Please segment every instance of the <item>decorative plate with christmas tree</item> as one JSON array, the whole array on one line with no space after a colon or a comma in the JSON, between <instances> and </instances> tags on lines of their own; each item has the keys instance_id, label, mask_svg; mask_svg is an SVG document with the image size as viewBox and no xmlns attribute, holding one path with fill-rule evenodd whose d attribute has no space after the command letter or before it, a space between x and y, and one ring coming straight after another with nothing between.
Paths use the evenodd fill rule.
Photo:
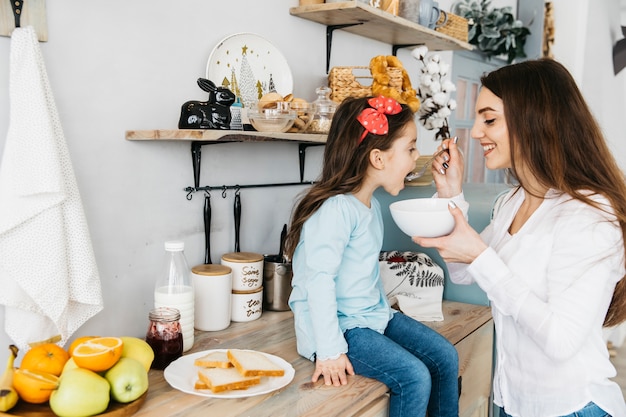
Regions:
<instances>
[{"instance_id":1,"label":"decorative plate with christmas tree","mask_svg":"<svg viewBox=\"0 0 626 417\"><path fill-rule=\"evenodd\" d=\"M248 108L254 108L259 99L265 94L274 91L283 96L293 93L293 77L289 66L284 56L273 44L261 36L250 33L239 33L226 37L212 51L207 64L206 77L217 85L225 86L235 93L238 101Z\"/></svg>"}]
</instances>

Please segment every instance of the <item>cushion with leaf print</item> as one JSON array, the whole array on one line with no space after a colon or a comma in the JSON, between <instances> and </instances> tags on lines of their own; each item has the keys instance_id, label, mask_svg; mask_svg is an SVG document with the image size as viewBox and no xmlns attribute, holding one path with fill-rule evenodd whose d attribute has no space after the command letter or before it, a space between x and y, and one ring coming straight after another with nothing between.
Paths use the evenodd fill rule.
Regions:
<instances>
[{"instance_id":1,"label":"cushion with leaf print","mask_svg":"<svg viewBox=\"0 0 626 417\"><path fill-rule=\"evenodd\" d=\"M379 258L380 272L386 296L392 306L396 305L405 314L419 321L443 321L442 303L444 284L444 270L426 254L418 252L382 251Z\"/></svg>"}]
</instances>

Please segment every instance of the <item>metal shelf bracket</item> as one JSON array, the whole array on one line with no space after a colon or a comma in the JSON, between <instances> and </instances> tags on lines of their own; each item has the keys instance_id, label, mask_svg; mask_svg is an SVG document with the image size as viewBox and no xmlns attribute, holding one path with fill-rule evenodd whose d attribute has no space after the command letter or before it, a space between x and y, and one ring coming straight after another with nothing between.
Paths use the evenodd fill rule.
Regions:
<instances>
[{"instance_id":1,"label":"metal shelf bracket","mask_svg":"<svg viewBox=\"0 0 626 417\"><path fill-rule=\"evenodd\" d=\"M330 25L326 27L326 73L329 74L332 43L333 30L340 29L353 26L361 25L365 22L358 22L360 23L355 23L335 25Z\"/></svg>"},{"instance_id":2,"label":"metal shelf bracket","mask_svg":"<svg viewBox=\"0 0 626 417\"><path fill-rule=\"evenodd\" d=\"M309 185L314 183L304 181L304 172L306 156L306 149L311 146L316 146L325 145L322 143L298 143L299 173L300 182L291 182L243 185L218 185L200 186L201 149L205 145L214 145L220 143L231 143L229 142L212 142L196 141L191 144L192 163L193 165L194 187L185 187L184 191L187 192L186 199L191 200L194 192L201 191L222 190L223 195L226 190L233 189L237 190L245 188L256 188Z\"/></svg>"}]
</instances>

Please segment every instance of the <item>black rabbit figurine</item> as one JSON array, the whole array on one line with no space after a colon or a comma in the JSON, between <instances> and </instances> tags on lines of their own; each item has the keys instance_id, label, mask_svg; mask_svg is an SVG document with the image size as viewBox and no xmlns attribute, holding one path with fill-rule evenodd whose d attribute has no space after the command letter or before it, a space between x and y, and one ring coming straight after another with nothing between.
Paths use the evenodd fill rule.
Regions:
<instances>
[{"instance_id":1,"label":"black rabbit figurine","mask_svg":"<svg viewBox=\"0 0 626 417\"><path fill-rule=\"evenodd\" d=\"M196 81L202 90L209 93L209 98L207 102L195 101L188 101L182 105L180 118L178 125L179 129L229 129L231 120L230 106L235 102L235 94L225 87L217 87L211 80L200 78Z\"/></svg>"}]
</instances>

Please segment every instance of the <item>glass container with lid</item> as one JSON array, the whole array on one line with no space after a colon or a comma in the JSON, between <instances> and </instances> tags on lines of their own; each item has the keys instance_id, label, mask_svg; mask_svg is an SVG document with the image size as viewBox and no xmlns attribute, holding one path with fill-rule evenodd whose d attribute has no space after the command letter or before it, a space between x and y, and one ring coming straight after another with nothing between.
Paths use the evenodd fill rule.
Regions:
<instances>
[{"instance_id":1,"label":"glass container with lid","mask_svg":"<svg viewBox=\"0 0 626 417\"><path fill-rule=\"evenodd\" d=\"M183 350L183 333L179 322L180 318L180 313L177 309L165 307L161 307L150 310L149 319L150 323L146 335L146 341L151 347L154 353L154 359L151 366L152 369L156 369L163 370L173 361L182 356Z\"/></svg>"},{"instance_id":2,"label":"glass container with lid","mask_svg":"<svg viewBox=\"0 0 626 417\"><path fill-rule=\"evenodd\" d=\"M313 133L328 134L330 127L337 105L337 104L330 99L330 94L332 90L328 87L323 87L316 88L316 92L318 96L316 100L312 103L314 112L310 123L307 129L307 133Z\"/></svg>"}]
</instances>

